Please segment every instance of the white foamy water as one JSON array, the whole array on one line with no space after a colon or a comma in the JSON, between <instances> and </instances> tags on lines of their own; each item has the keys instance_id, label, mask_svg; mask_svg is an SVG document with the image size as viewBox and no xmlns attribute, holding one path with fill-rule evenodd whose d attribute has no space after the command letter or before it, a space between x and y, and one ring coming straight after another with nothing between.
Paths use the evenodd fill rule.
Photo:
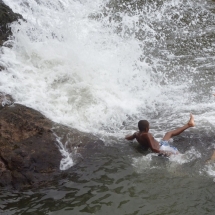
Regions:
<instances>
[{"instance_id":1,"label":"white foamy water","mask_svg":"<svg viewBox=\"0 0 215 215\"><path fill-rule=\"evenodd\" d=\"M132 159L132 164L137 172L143 172L147 170L145 169L161 169L164 164L166 165L166 169L169 171L167 172L172 172L176 171L178 167L182 165L182 164L189 163L198 159L201 158L201 153L197 151L194 147L192 147L184 153L182 154L180 153L176 155L173 155L169 157L161 157L159 158L156 153L151 153L141 157L135 158ZM165 161L167 161L167 164L165 164L164 160ZM156 160L157 158L157 162Z\"/></svg>"},{"instance_id":2,"label":"white foamy water","mask_svg":"<svg viewBox=\"0 0 215 215\"><path fill-rule=\"evenodd\" d=\"M130 39L123 39L110 33L109 29L102 28L101 23L89 18L90 14L99 9L99 2L81 4L80 2L67 1L55 2L52 1L39 4L34 1L28 2L28 4L15 3L8 1L7 3L17 12L23 15L27 22L21 21L21 25L17 24L12 25L15 38L12 49L4 47L1 62L7 69L1 73L1 86L0 90L9 93L15 97L16 101L35 108L41 111L47 116L55 121L76 127L83 130L97 132L102 126L114 129L120 126L128 115L137 114L139 109L143 104L139 99L146 100L147 96L146 90L150 93L152 102L159 93L159 88L150 81L151 75L151 69L145 62L138 62L141 54L137 41ZM135 68L136 63L142 66L142 70Z\"/></svg>"},{"instance_id":3,"label":"white foamy water","mask_svg":"<svg viewBox=\"0 0 215 215\"><path fill-rule=\"evenodd\" d=\"M140 114L141 110L150 107L151 111L155 108L155 102L159 97L163 98L157 78L161 77L153 72L152 68L146 63L140 60L142 53L140 46L139 41L133 38L123 38L118 35L113 33L110 27L104 27L103 23L91 18L90 15L95 13L102 9L103 5L103 1L86 2L68 1L22 1L15 1L6 0L5 3L9 5L14 11L20 13L26 21L20 21L20 24L14 23L12 28L15 38L8 42L12 44L13 48L2 47L1 64L6 67L5 71L1 71L0 90L13 95L17 102L21 103L39 110L54 121L69 125L84 130L97 133L103 128L114 130L118 130L123 121L129 116Z\"/></svg>"},{"instance_id":4,"label":"white foamy water","mask_svg":"<svg viewBox=\"0 0 215 215\"><path fill-rule=\"evenodd\" d=\"M0 91L11 94L17 102L34 108L40 111L52 120L85 131L101 135L115 135L120 137L130 130L135 129L137 119L141 118L154 119L155 132L160 132L160 126L174 127L187 121L190 111L196 115L196 122L201 124L201 128L207 127L214 128L212 120L215 113L215 103L211 93L215 90L211 81L211 70L201 71L202 67L214 67L212 61L206 62L205 53L212 57L214 46L207 47L213 43L203 33L211 33L212 26L206 27L213 14L197 2L194 4L190 1L183 2L174 0L157 3L134 4L133 2L120 4L114 1L82 1L60 0L45 1L35 0L4 0L14 11L21 14L25 20L11 25L14 37L1 48L0 65L6 69L0 72ZM198 52L196 47L200 47L205 43L209 43ZM204 32L198 28L199 23L204 27ZM12 44L12 48L7 47Z\"/></svg>"}]
</instances>

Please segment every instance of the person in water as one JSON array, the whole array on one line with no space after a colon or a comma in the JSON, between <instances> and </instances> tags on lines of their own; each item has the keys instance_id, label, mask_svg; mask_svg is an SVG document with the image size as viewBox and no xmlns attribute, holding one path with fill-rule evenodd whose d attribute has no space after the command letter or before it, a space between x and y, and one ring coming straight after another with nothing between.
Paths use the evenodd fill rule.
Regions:
<instances>
[{"instance_id":1,"label":"person in water","mask_svg":"<svg viewBox=\"0 0 215 215\"><path fill-rule=\"evenodd\" d=\"M190 118L188 122L188 123L183 126L172 131L167 132L164 136L163 138L159 143L158 141L154 139L153 135L150 133L149 132L149 122L146 120L140 120L138 123L138 125L139 131L134 133L133 135L129 135L124 138L128 140L132 140L136 139L141 146L146 149L151 149L153 152L158 153L162 155L169 156L173 154L177 154L179 153L178 149L170 145L169 141L170 139L171 138L178 135L188 128L193 127L195 126L193 114L190 114Z\"/></svg>"}]
</instances>

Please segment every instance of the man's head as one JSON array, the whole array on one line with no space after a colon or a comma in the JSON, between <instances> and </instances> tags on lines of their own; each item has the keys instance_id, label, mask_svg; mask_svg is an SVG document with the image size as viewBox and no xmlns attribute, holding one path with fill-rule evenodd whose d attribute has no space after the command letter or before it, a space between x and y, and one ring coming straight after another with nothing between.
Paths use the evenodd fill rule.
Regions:
<instances>
[{"instance_id":1,"label":"man's head","mask_svg":"<svg viewBox=\"0 0 215 215\"><path fill-rule=\"evenodd\" d=\"M146 131L146 133L149 129L149 122L146 120L140 120L138 123L138 127L140 131Z\"/></svg>"}]
</instances>

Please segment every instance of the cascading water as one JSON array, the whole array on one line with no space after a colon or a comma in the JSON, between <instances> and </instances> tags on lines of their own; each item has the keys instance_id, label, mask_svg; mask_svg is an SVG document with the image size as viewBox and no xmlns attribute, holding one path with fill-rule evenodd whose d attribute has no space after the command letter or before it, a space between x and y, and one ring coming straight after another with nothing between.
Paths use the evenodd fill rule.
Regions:
<instances>
[{"instance_id":1,"label":"cascading water","mask_svg":"<svg viewBox=\"0 0 215 215\"><path fill-rule=\"evenodd\" d=\"M54 121L69 125L90 132L98 133L103 130L118 130L122 123L129 116L138 114L142 108L146 107L146 101L148 96L146 91L151 94L151 100L147 102L151 107L156 96L159 94L159 87L154 81L152 68L144 61L139 61L142 54L139 41L134 38L124 38L114 33L112 26L104 26L107 22L106 17L101 22L93 18L93 14L103 11L104 3L98 1L93 3L86 2L58 1L55 2L51 1L32 1L20 1L19 4L8 1L9 5L23 16L26 21L21 21L21 24L13 24L12 28L15 38L7 43L14 45L12 49L5 47L2 50L1 65L6 67L5 71L1 73L1 89L13 95L17 101L40 110Z\"/></svg>"},{"instance_id":2,"label":"cascading water","mask_svg":"<svg viewBox=\"0 0 215 215\"><path fill-rule=\"evenodd\" d=\"M5 71L1 72L0 90L13 95L16 101L37 109L53 120L85 131L104 134L109 133L122 133L123 125L130 118L145 117L149 114L156 115L169 111L173 116L175 112L181 113L193 111L195 103L190 104L199 93L189 90L197 84L193 76L206 76L197 71L196 61L199 56L191 56L190 51L187 47L196 45L193 41L198 39L198 32L193 32L194 24L201 18L209 19L212 14L205 9L196 14L200 6L194 5L189 1L157 1L131 2L111 1L85 1L25 1L21 0L15 2L8 0L4 1L16 12L22 14L25 20L11 25L14 36L2 49L1 65L5 67ZM199 38L199 44L204 44L204 39ZM12 44L12 49L6 46ZM190 55L190 62L186 61ZM212 94L209 89L208 95ZM190 14L186 15L189 9Z\"/></svg>"}]
</instances>

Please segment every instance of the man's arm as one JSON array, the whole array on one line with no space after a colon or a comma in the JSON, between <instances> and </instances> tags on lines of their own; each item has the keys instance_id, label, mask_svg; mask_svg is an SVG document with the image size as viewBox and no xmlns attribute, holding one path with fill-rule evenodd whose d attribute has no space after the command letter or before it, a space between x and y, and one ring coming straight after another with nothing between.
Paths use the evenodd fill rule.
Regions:
<instances>
[{"instance_id":1,"label":"man's arm","mask_svg":"<svg viewBox=\"0 0 215 215\"><path fill-rule=\"evenodd\" d=\"M136 132L132 135L128 135L124 138L127 140L134 140L136 137Z\"/></svg>"},{"instance_id":2,"label":"man's arm","mask_svg":"<svg viewBox=\"0 0 215 215\"><path fill-rule=\"evenodd\" d=\"M147 133L145 137L148 143L150 148L153 152L160 153L159 147L159 143L155 140L151 133Z\"/></svg>"}]
</instances>

